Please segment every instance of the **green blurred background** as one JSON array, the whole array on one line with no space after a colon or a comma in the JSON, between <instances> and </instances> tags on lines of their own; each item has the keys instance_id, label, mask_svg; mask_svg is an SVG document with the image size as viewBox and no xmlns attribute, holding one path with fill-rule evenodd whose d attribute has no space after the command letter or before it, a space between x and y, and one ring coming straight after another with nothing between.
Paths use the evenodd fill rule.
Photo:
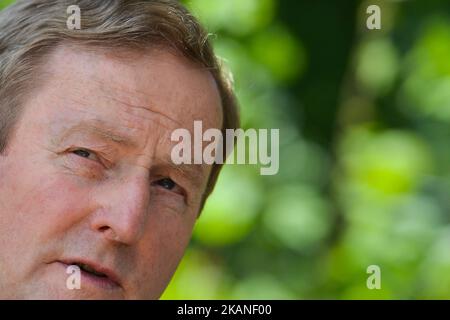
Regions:
<instances>
[{"instance_id":1,"label":"green blurred background","mask_svg":"<svg viewBox=\"0 0 450 320\"><path fill-rule=\"evenodd\" d=\"M243 128L280 128L280 170L276 176L260 176L258 166L231 165L225 166L215 191L208 201L195 229L192 244L162 299L389 299L450 298L450 4L447 0L413 1L243 0L185 0L186 4L214 35L213 39L218 55L224 59L232 72L241 106ZM366 8L372 4L380 5L382 30L368 30ZM368 265L378 265L381 269L381 290L369 290L366 286ZM11 1L0 1L0 8Z\"/></svg>"}]
</instances>

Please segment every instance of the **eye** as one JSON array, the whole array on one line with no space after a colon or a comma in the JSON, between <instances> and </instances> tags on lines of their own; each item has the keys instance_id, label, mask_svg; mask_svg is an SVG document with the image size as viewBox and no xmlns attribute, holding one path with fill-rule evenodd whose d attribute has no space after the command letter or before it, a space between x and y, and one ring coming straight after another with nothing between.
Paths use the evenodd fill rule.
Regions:
<instances>
[{"instance_id":1,"label":"eye","mask_svg":"<svg viewBox=\"0 0 450 320\"><path fill-rule=\"evenodd\" d=\"M97 156L96 156L94 152L84 149L77 149L70 152L80 157L92 160L97 161L99 160Z\"/></svg>"},{"instance_id":2,"label":"eye","mask_svg":"<svg viewBox=\"0 0 450 320\"><path fill-rule=\"evenodd\" d=\"M156 185L163 187L163 188L171 191L171 190L175 189L175 188L177 185L172 179L168 178L164 178L155 182Z\"/></svg>"},{"instance_id":3,"label":"eye","mask_svg":"<svg viewBox=\"0 0 450 320\"><path fill-rule=\"evenodd\" d=\"M81 157L88 158L89 158L90 154L90 152L85 150L76 150L74 151L73 152L73 153Z\"/></svg>"},{"instance_id":4,"label":"eye","mask_svg":"<svg viewBox=\"0 0 450 320\"><path fill-rule=\"evenodd\" d=\"M186 195L185 189L184 189L174 181L171 179L166 177L155 181L151 184L159 188L161 188L175 194L185 197Z\"/></svg>"}]
</instances>

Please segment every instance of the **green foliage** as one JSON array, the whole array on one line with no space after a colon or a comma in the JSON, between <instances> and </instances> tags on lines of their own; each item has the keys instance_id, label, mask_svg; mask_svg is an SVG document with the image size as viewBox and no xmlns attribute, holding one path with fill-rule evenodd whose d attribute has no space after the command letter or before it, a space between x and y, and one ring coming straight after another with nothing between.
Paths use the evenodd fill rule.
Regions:
<instances>
[{"instance_id":1,"label":"green foliage","mask_svg":"<svg viewBox=\"0 0 450 320\"><path fill-rule=\"evenodd\" d=\"M395 4L379 1L386 30L372 32L356 24L351 32L359 33L350 44L346 56L340 60L331 51L324 55L306 35L308 31L313 36L325 18L318 9L307 30L298 30L309 13L298 11L298 20L290 19L285 10L296 10L298 2L290 1L282 12L281 4L268 6L265 0L258 9L255 1L247 1L248 9L268 16L246 16L249 21L238 22L246 12L232 1L188 1L206 23L214 27L216 47L233 72L245 127L281 128L280 172L274 177L259 177L251 166L228 166L199 222L191 248L204 253L219 271L221 284L205 278L195 283L198 292L206 292L214 282L217 290L207 298L320 298L363 299L448 298L450 294L447 215L449 211L449 142L448 117L450 37L448 16L442 17L443 5L431 4L416 17L419 1ZM313 78L308 73L325 72L316 56L336 64L350 62L333 83L318 80L311 89L301 84ZM311 122L333 133L332 143L316 143L317 139L309 138L306 122ZM366 285L368 265L379 264L382 274L382 290L369 290ZM186 281L196 275L179 271L163 298L173 298L172 290L181 289ZM328 86L337 86L335 107L321 102L320 91L327 91ZM321 119L334 108L339 130L324 127ZM361 5L352 12L354 23L365 23L365 7ZM333 38L337 30L330 28L327 40L343 48L346 44ZM299 118L305 108L313 108L319 111ZM313 99L303 99L313 91L320 94ZM329 6L319 1L317 6ZM230 19L224 19L225 11Z\"/></svg>"},{"instance_id":2,"label":"green foliage","mask_svg":"<svg viewBox=\"0 0 450 320\"><path fill-rule=\"evenodd\" d=\"M0 9L2 9L6 7L12 3L16 1L14 0L0 0Z\"/></svg>"}]
</instances>

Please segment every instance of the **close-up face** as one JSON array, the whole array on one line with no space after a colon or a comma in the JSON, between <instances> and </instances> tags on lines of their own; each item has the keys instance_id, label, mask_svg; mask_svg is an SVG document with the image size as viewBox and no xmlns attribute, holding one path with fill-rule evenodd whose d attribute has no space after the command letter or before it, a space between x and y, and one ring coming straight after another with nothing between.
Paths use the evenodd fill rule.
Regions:
<instances>
[{"instance_id":1,"label":"close-up face","mask_svg":"<svg viewBox=\"0 0 450 320\"><path fill-rule=\"evenodd\" d=\"M154 48L144 52L123 52L116 54L103 50L64 45L54 50L46 60L41 73L34 79L36 87L23 102L23 109L7 148L0 156L0 293L3 298L39 298L156 299L162 294L185 251L201 206L202 199L212 167L208 165L173 165L170 156L172 148L171 133L178 128L193 130L193 120L202 120L204 128L221 128L222 120L220 96L214 80L208 71L167 50ZM67 281L70 276L66 270L71 264L81 267L80 289L68 290Z\"/></svg>"}]
</instances>

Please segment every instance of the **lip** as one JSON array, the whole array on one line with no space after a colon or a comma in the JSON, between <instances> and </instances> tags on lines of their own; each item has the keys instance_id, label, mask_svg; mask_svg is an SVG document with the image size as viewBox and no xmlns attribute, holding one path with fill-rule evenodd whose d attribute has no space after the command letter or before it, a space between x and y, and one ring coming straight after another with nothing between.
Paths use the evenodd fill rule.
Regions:
<instances>
[{"instance_id":1,"label":"lip","mask_svg":"<svg viewBox=\"0 0 450 320\"><path fill-rule=\"evenodd\" d=\"M81 258L71 258L69 259L59 260L55 262L65 265L66 270L69 265L83 264L87 265L96 271L96 272L104 274L106 277L103 278L81 270L82 277L100 287L108 289L116 289L122 287L120 279L116 272L111 269L90 260L85 259Z\"/></svg>"}]
</instances>

